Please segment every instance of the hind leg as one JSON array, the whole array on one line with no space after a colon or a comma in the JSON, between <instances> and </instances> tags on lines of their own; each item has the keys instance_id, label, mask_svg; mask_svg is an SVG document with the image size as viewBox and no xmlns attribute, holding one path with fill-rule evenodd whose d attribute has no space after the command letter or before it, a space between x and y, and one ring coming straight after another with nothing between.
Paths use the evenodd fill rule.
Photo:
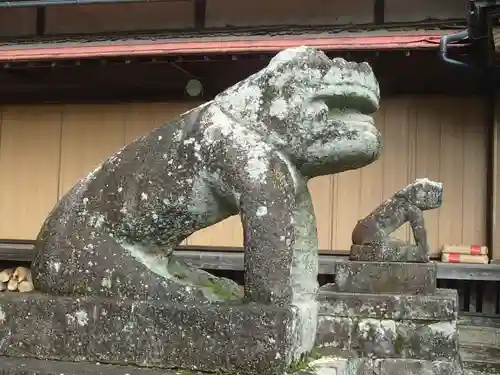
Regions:
<instances>
[{"instance_id":1,"label":"hind leg","mask_svg":"<svg viewBox=\"0 0 500 375\"><path fill-rule=\"evenodd\" d=\"M55 236L46 238L40 243L37 256L33 264L33 270L35 286L38 290L51 294L62 295L86 295L108 297L122 297L134 299L147 299L182 302L207 302L227 299L227 292L220 298L213 295L212 288L207 288L208 283L200 285L183 280L170 271L170 257L160 253L158 249L150 249L140 246L124 246L120 244L111 236L84 229L66 239ZM195 270L191 271L190 276L199 273ZM82 238L88 239L83 242Z\"/></svg>"}]
</instances>

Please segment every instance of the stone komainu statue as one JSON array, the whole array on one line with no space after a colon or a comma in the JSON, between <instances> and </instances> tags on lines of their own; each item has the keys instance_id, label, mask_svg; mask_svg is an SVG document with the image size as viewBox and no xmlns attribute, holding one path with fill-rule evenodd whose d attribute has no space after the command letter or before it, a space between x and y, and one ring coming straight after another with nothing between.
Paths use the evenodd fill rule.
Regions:
<instances>
[{"instance_id":1,"label":"stone komainu statue","mask_svg":"<svg viewBox=\"0 0 500 375\"><path fill-rule=\"evenodd\" d=\"M354 245L351 249L351 260L367 260L418 261L428 261L429 248L423 215L423 211L439 208L443 203L443 184L423 178L415 181L399 191L390 198L385 201L366 217L358 222L352 233L352 241ZM405 223L409 223L414 237L415 246L403 241L389 236ZM368 250L378 252L377 259L369 259L368 254L362 254ZM368 245L365 249L359 246Z\"/></svg>"},{"instance_id":2,"label":"stone komainu statue","mask_svg":"<svg viewBox=\"0 0 500 375\"><path fill-rule=\"evenodd\" d=\"M286 49L276 55L265 68L217 95L215 99L184 114L124 147L77 184L62 198L43 224L36 243L37 254L32 267L37 290L58 295L88 295L183 302L207 302L239 298L239 288L229 280L219 279L175 259L172 254L177 245L194 232L237 214L241 216L244 233L245 263L245 294L249 300L279 304L313 298L317 290L317 239L313 208L306 184L308 178L362 167L374 161L380 153L380 134L374 126L372 116L379 106L379 86L369 64L348 62L339 58L331 60L322 52L306 47Z\"/></svg>"}]
</instances>

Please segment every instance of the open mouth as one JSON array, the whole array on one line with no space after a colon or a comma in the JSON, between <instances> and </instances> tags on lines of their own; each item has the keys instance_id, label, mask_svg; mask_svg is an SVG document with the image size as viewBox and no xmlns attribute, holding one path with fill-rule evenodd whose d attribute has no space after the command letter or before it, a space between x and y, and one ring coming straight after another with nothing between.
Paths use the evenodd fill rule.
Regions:
<instances>
[{"instance_id":1,"label":"open mouth","mask_svg":"<svg viewBox=\"0 0 500 375\"><path fill-rule=\"evenodd\" d=\"M337 109L350 109L358 111L363 114L368 115L372 114L378 110L379 106L379 97L378 86L374 87L369 87L364 85L354 84L342 84L329 87L320 91L314 96L313 100L320 100L325 102L330 111Z\"/></svg>"}]
</instances>

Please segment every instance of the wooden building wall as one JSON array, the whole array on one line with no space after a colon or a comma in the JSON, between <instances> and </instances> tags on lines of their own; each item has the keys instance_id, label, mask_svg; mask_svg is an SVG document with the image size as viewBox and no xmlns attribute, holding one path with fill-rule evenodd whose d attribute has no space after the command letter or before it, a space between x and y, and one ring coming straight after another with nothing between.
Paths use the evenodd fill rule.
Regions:
<instances>
[{"instance_id":1,"label":"wooden building wall","mask_svg":"<svg viewBox=\"0 0 500 375\"><path fill-rule=\"evenodd\" d=\"M431 246L436 250L441 243L484 243L486 234L486 134L483 102L478 98L426 97L407 97L385 100L377 116L377 125L383 134L384 146L382 157L376 162L365 168L332 176L319 177L310 181L317 216L320 247L325 250L345 250L349 248L351 230L358 219L367 214L383 200L419 176L443 181L445 188L444 204L441 209L425 213ZM34 239L45 217L60 197L79 179L93 169L95 165L139 135L144 134L166 120L190 108L194 103L177 103L144 104L9 106L1 107L0 170L0 239ZM194 234L185 242L189 245L241 247L243 242L239 217L232 217L223 222ZM410 232L407 226L398 231L398 237L409 238Z\"/></svg>"}]
</instances>

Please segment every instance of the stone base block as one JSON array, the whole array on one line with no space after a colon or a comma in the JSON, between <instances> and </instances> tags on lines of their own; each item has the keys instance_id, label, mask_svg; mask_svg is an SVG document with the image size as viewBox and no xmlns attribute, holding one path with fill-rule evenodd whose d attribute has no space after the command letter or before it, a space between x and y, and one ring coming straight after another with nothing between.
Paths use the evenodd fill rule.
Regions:
<instances>
[{"instance_id":1,"label":"stone base block","mask_svg":"<svg viewBox=\"0 0 500 375\"><path fill-rule=\"evenodd\" d=\"M375 360L365 357L342 359L334 357L330 357L326 356L316 361L312 362L309 369L299 375L317 375L321 374L336 375L463 375L464 371L463 367L459 359L447 361L438 360L434 361L407 359L377 359Z\"/></svg>"},{"instance_id":2,"label":"stone base block","mask_svg":"<svg viewBox=\"0 0 500 375\"><path fill-rule=\"evenodd\" d=\"M326 356L310 362L306 368L290 375L293 375L355 375L359 375L349 372L349 359L345 358L342 358Z\"/></svg>"},{"instance_id":3,"label":"stone base block","mask_svg":"<svg viewBox=\"0 0 500 375\"><path fill-rule=\"evenodd\" d=\"M428 253L422 248L414 244L398 243L399 244L379 245L351 245L350 259L354 261L365 261L388 262L416 262L425 263L429 261Z\"/></svg>"},{"instance_id":4,"label":"stone base block","mask_svg":"<svg viewBox=\"0 0 500 375\"><path fill-rule=\"evenodd\" d=\"M40 360L24 358L16 358L0 357L0 374L5 375L123 375L127 374L132 375L179 375L179 373L173 370L165 370L142 368L127 366L121 366L91 363L81 362L80 363L56 361ZM193 375L202 375L202 373L189 373Z\"/></svg>"},{"instance_id":5,"label":"stone base block","mask_svg":"<svg viewBox=\"0 0 500 375\"><path fill-rule=\"evenodd\" d=\"M456 320L458 316L458 294L456 290L446 289L437 289L435 294L425 295L368 294L335 292L331 284L327 284L321 288L319 293L320 311L320 315L327 315L339 317L384 319L395 320L431 320L435 321L446 320Z\"/></svg>"},{"instance_id":6,"label":"stone base block","mask_svg":"<svg viewBox=\"0 0 500 375\"><path fill-rule=\"evenodd\" d=\"M349 261L337 263L335 273L335 284L331 288L339 292L358 293L381 293L404 294L431 294L435 292L436 288L436 279L437 271L435 262L423 263L407 263L369 262Z\"/></svg>"},{"instance_id":7,"label":"stone base block","mask_svg":"<svg viewBox=\"0 0 500 375\"><path fill-rule=\"evenodd\" d=\"M302 328L297 319L297 308L256 305L167 305L158 303L90 298L57 297L35 294L9 293L0 295L0 355L11 357L21 357L54 360L85 361L124 365L245 374L275 375L284 372L292 361L293 354L298 354L298 338Z\"/></svg>"},{"instance_id":8,"label":"stone base block","mask_svg":"<svg viewBox=\"0 0 500 375\"><path fill-rule=\"evenodd\" d=\"M367 358L349 358L325 357L309 363L309 367L292 375L418 375L464 375L464 371L459 361L430 361L399 359L390 359L374 360ZM0 357L0 373L4 375L122 375L208 375L207 373L186 371L163 370L111 365L80 362L81 363L17 358Z\"/></svg>"},{"instance_id":9,"label":"stone base block","mask_svg":"<svg viewBox=\"0 0 500 375\"><path fill-rule=\"evenodd\" d=\"M459 360L451 361L431 361L402 359L384 359L382 360L376 360L374 364L375 369L374 373L378 375L461 375L465 373Z\"/></svg>"},{"instance_id":10,"label":"stone base block","mask_svg":"<svg viewBox=\"0 0 500 375\"><path fill-rule=\"evenodd\" d=\"M400 321L388 320L345 318L324 315L319 317L316 345L321 348L326 348L336 354L347 354L358 355L373 358L407 358L427 360L450 360L458 356L458 334L456 321Z\"/></svg>"}]
</instances>

